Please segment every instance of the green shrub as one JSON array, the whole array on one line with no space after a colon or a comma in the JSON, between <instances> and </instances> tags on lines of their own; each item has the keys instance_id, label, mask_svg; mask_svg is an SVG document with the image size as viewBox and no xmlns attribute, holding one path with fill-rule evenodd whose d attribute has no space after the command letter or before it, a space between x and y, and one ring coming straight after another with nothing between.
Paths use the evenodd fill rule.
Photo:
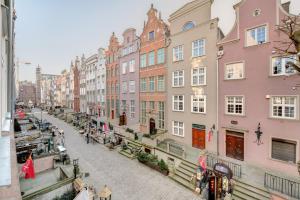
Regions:
<instances>
[{"instance_id":1,"label":"green shrub","mask_svg":"<svg viewBox=\"0 0 300 200\"><path fill-rule=\"evenodd\" d=\"M158 167L159 166L161 171L168 171L168 166L162 158L158 163Z\"/></svg>"},{"instance_id":2,"label":"green shrub","mask_svg":"<svg viewBox=\"0 0 300 200\"><path fill-rule=\"evenodd\" d=\"M149 160L149 154L145 152L140 152L137 154L137 158L140 162L144 163L147 163Z\"/></svg>"},{"instance_id":3,"label":"green shrub","mask_svg":"<svg viewBox=\"0 0 300 200\"><path fill-rule=\"evenodd\" d=\"M133 133L134 133L134 130L129 128L126 128L126 132Z\"/></svg>"},{"instance_id":4,"label":"green shrub","mask_svg":"<svg viewBox=\"0 0 300 200\"><path fill-rule=\"evenodd\" d=\"M148 158L149 162L153 163L157 163L158 161L158 160L157 156L152 154L148 154Z\"/></svg>"}]
</instances>

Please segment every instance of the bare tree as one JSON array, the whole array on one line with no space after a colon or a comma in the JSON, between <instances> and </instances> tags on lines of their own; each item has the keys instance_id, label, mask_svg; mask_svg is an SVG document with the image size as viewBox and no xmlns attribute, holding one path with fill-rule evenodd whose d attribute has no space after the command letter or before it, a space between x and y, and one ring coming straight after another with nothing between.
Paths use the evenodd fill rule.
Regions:
<instances>
[{"instance_id":1,"label":"bare tree","mask_svg":"<svg viewBox=\"0 0 300 200\"><path fill-rule=\"evenodd\" d=\"M277 44L274 48L277 54L281 55L280 56L289 58L293 60L294 61L291 61L287 62L286 66L287 68L292 67L299 72L300 72L300 15L296 15L294 16L286 16L283 20L282 18L281 24L277 26L277 30L287 36L286 39L283 39L279 41L275 41L278 45Z\"/></svg>"}]
</instances>

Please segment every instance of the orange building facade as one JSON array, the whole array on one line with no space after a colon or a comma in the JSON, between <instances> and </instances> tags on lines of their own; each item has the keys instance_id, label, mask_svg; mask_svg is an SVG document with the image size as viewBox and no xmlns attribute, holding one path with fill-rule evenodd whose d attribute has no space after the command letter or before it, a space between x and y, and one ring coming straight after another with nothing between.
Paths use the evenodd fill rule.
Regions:
<instances>
[{"instance_id":1,"label":"orange building facade","mask_svg":"<svg viewBox=\"0 0 300 200\"><path fill-rule=\"evenodd\" d=\"M120 109L119 92L120 88L119 79L119 60L118 62L119 52L120 46L117 38L114 33L113 33L110 39L108 49L106 52L106 98L107 102L106 103L106 108L107 120L109 121L113 121L117 120L120 114Z\"/></svg>"},{"instance_id":2,"label":"orange building facade","mask_svg":"<svg viewBox=\"0 0 300 200\"><path fill-rule=\"evenodd\" d=\"M159 14L152 4L151 7L147 14L149 19L144 24L143 32L140 37L140 111L140 131L147 134L154 134L161 131L165 132L166 126L166 98L167 100L166 89L167 72L166 65L166 49L168 41L169 30L167 25L162 21L160 13Z\"/></svg>"}]
</instances>

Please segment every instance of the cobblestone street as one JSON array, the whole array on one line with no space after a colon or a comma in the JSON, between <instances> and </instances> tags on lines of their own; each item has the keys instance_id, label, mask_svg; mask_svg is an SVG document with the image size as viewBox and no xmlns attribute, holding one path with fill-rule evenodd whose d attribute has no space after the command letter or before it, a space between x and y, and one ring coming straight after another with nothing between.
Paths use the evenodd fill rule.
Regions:
<instances>
[{"instance_id":1,"label":"cobblestone street","mask_svg":"<svg viewBox=\"0 0 300 200\"><path fill-rule=\"evenodd\" d=\"M64 130L65 134L65 140L67 151L71 157L71 159L78 158L81 169L85 172L89 172L90 176L84 179L90 184L94 185L98 192L106 183L112 191L112 196L113 200L192 200L201 199L197 195L168 178L153 170L141 164L136 160L131 160L119 154L116 150L111 151L102 144L86 144L84 138L78 134L76 130L68 124L43 112L43 118ZM40 116L39 112L34 115Z\"/></svg>"}]
</instances>

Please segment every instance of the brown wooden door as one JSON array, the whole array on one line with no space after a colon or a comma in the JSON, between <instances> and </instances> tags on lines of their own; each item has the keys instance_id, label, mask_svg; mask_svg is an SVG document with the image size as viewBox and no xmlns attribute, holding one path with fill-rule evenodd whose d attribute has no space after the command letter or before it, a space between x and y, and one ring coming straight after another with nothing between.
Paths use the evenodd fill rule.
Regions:
<instances>
[{"instance_id":1,"label":"brown wooden door","mask_svg":"<svg viewBox=\"0 0 300 200\"><path fill-rule=\"evenodd\" d=\"M114 119L114 110L112 110L111 113L111 118Z\"/></svg>"},{"instance_id":2,"label":"brown wooden door","mask_svg":"<svg viewBox=\"0 0 300 200\"><path fill-rule=\"evenodd\" d=\"M196 148L203 149L205 149L205 130L195 129L197 128L192 128L192 146Z\"/></svg>"},{"instance_id":3,"label":"brown wooden door","mask_svg":"<svg viewBox=\"0 0 300 200\"><path fill-rule=\"evenodd\" d=\"M150 128L149 132L150 130L150 134L154 134L155 132L155 121L152 117L150 120L149 128Z\"/></svg>"},{"instance_id":4,"label":"brown wooden door","mask_svg":"<svg viewBox=\"0 0 300 200\"><path fill-rule=\"evenodd\" d=\"M244 140L243 136L232 135L230 134L226 134L226 156L236 159L240 160L244 160Z\"/></svg>"}]
</instances>

